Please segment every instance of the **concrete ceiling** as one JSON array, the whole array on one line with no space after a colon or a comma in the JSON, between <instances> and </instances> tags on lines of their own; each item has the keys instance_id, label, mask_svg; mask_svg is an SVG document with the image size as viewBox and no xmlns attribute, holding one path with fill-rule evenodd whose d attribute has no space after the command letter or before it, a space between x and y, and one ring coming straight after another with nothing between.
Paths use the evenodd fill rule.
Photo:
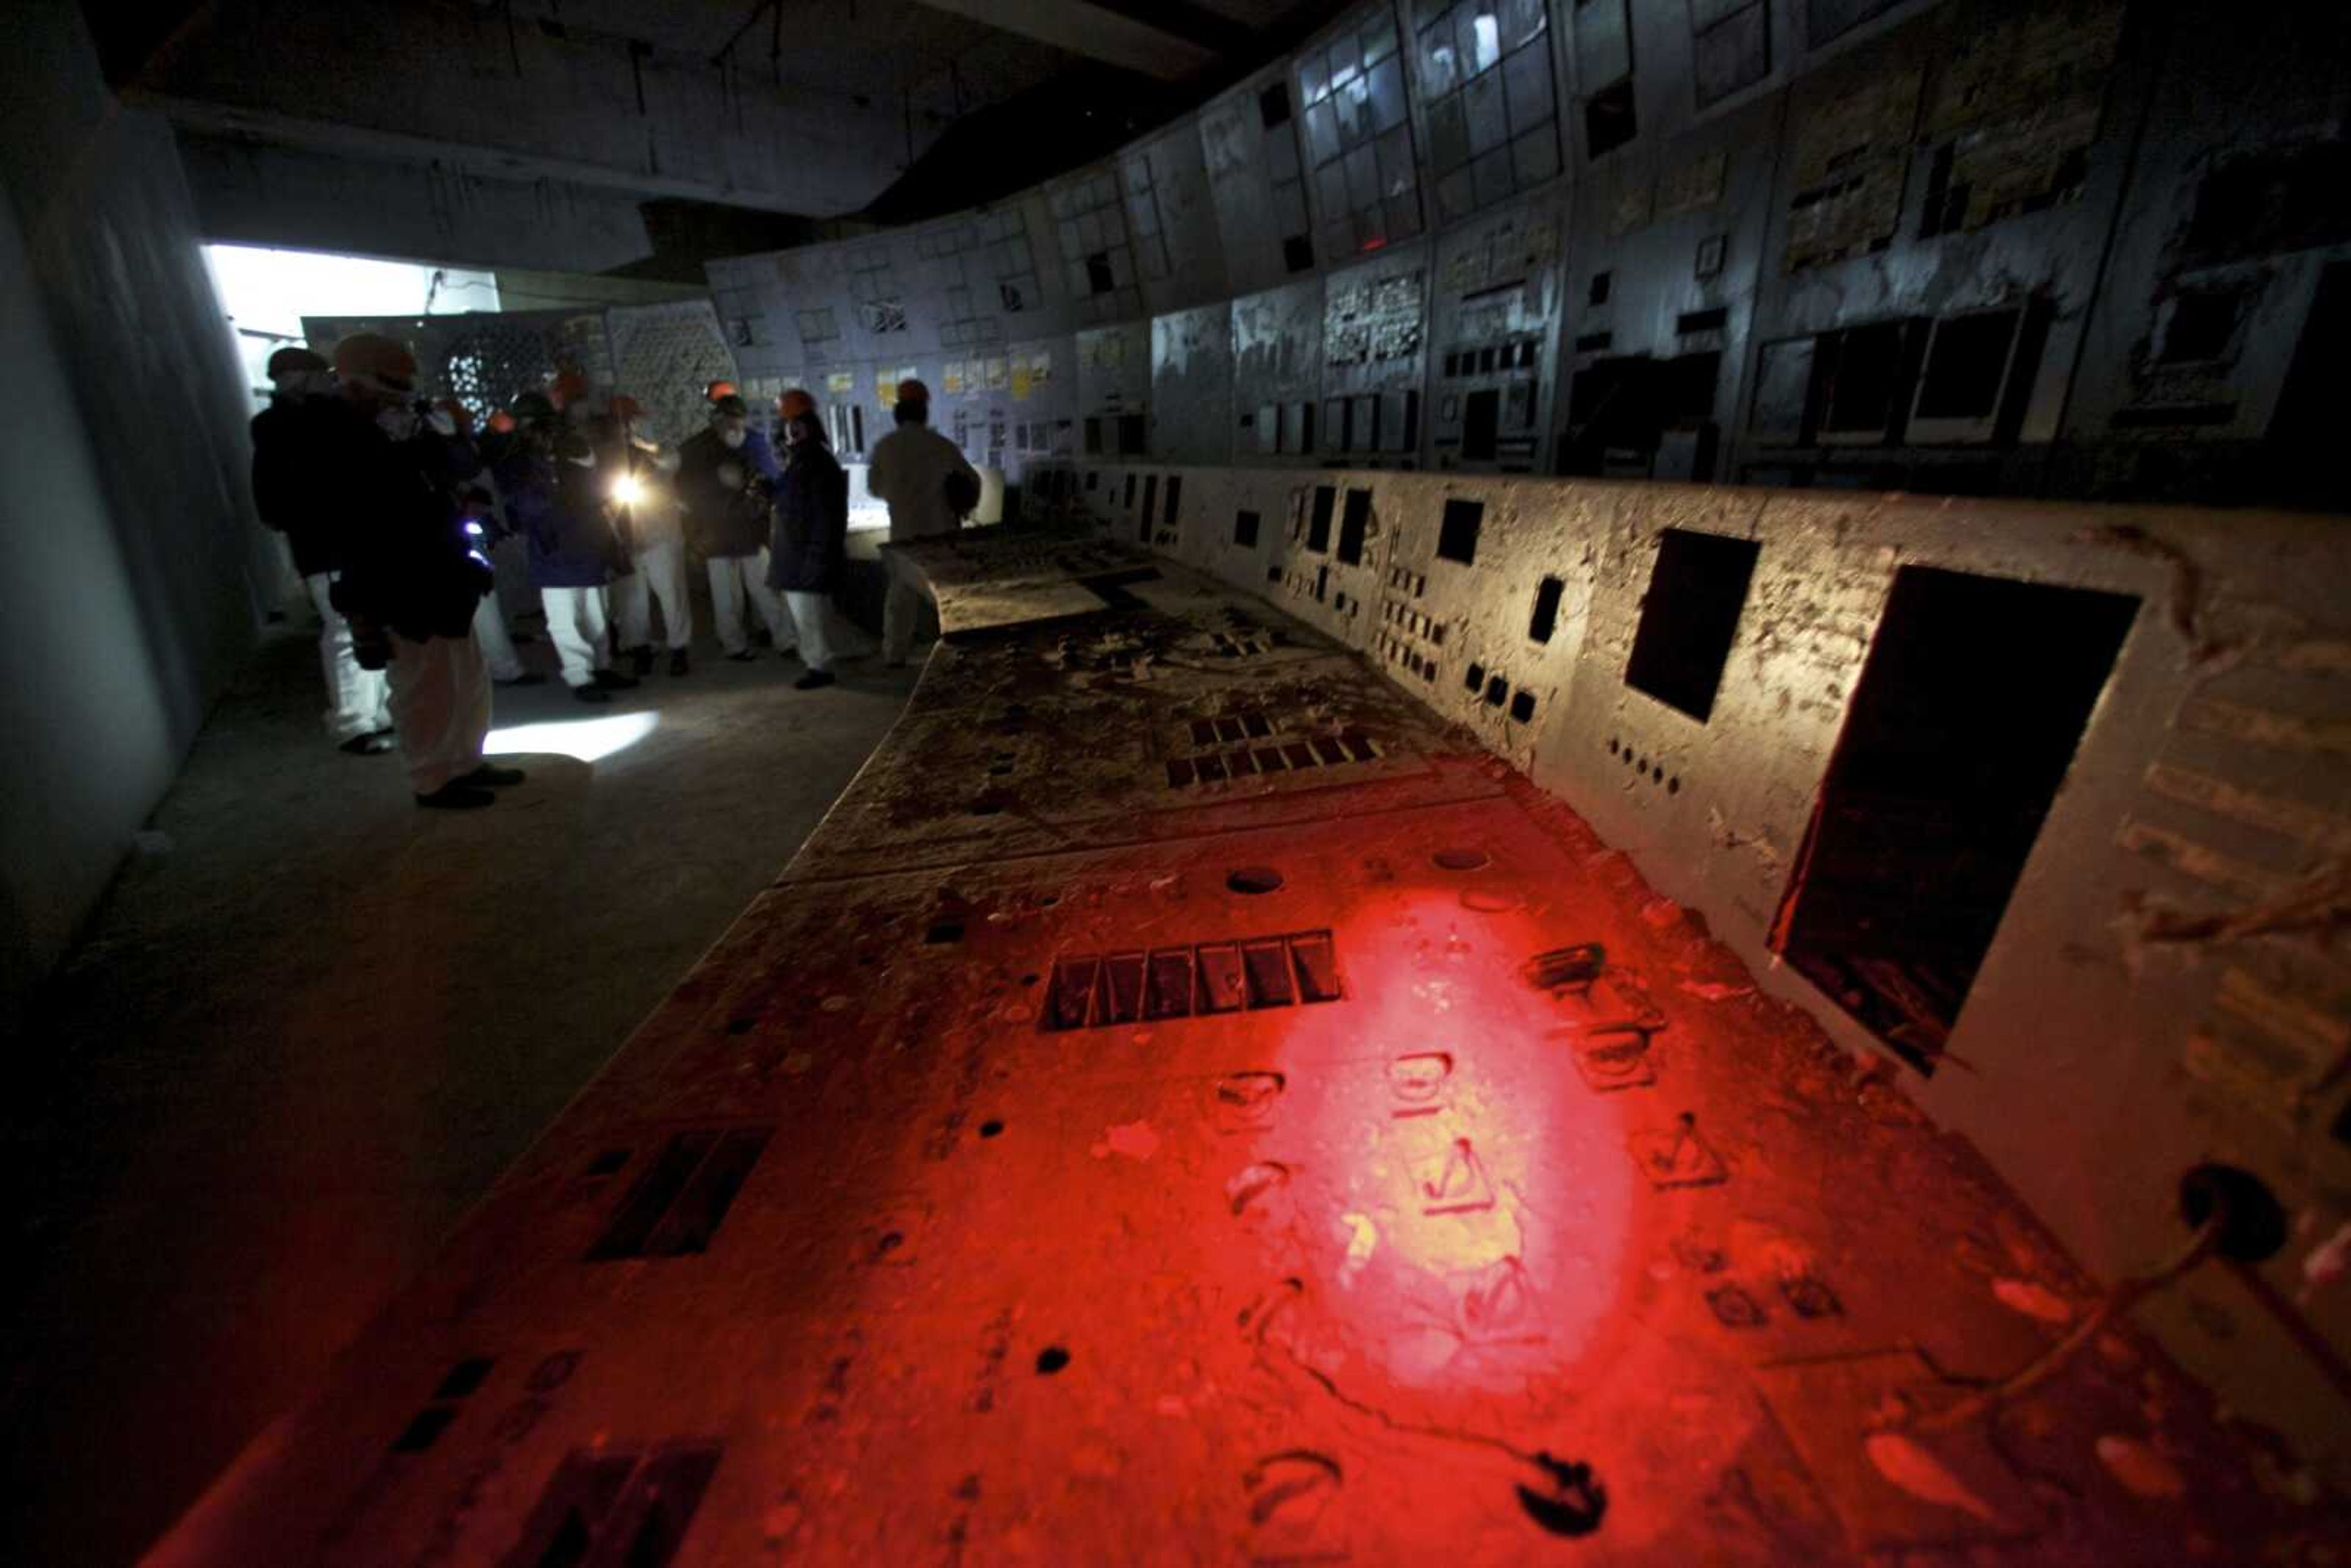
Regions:
<instances>
[{"instance_id":1,"label":"concrete ceiling","mask_svg":"<svg viewBox=\"0 0 2351 1568\"><path fill-rule=\"evenodd\" d=\"M1017 102L1047 115L1057 86L1095 94L1127 80L1143 104L1248 69L1287 46L1291 29L1334 9L1328 0L87 0L85 12L119 91L169 113L185 132L298 149L312 156L426 163L491 180L554 183L640 198L679 198L822 218L862 212L963 120Z\"/></svg>"}]
</instances>

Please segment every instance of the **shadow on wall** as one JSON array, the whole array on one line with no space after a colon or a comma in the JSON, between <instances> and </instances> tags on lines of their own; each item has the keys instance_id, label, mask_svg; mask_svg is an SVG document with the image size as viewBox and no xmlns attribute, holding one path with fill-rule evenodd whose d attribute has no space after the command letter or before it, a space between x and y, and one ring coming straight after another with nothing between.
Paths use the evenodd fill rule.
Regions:
<instances>
[{"instance_id":1,"label":"shadow on wall","mask_svg":"<svg viewBox=\"0 0 2351 1568\"><path fill-rule=\"evenodd\" d=\"M21 655L0 704L11 751L0 789L0 1024L13 1020L106 886L138 826L169 787L211 699L253 640L268 542L249 518L243 398L232 346L203 266L192 205L168 127L152 116L123 113L107 92L78 9L58 0L37 0L11 12L20 71L0 140L0 167L10 199L0 225L5 276L0 330L16 408L0 438L8 480L0 506L12 548L0 608Z\"/></svg>"}]
</instances>

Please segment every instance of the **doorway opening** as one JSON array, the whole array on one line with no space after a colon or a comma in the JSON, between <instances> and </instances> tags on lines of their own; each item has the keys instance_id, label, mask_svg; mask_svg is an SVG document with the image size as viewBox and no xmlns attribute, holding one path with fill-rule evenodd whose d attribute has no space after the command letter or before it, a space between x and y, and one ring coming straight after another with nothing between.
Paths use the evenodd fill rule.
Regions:
<instances>
[{"instance_id":1,"label":"doorway opening","mask_svg":"<svg viewBox=\"0 0 2351 1568\"><path fill-rule=\"evenodd\" d=\"M1844 1010L1923 1074L1934 1071L2139 606L2133 597L1912 566L1899 570L1826 774L1816 810L1774 926L1771 946Z\"/></svg>"}]
</instances>

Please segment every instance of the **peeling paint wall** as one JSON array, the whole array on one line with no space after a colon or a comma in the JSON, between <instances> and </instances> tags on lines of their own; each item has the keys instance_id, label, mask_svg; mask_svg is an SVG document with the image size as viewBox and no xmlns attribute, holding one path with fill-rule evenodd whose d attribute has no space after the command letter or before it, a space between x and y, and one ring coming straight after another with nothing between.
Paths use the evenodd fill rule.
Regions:
<instances>
[{"instance_id":1,"label":"peeling paint wall","mask_svg":"<svg viewBox=\"0 0 2351 1568\"><path fill-rule=\"evenodd\" d=\"M2286 460L2323 422L2325 362L2295 369L2305 322L2351 310L2351 204L2336 85L2351 66L2351 20L2317 7L2286 7L2252 20L2142 0L2081 0L2022 8L1989 0L1769 0L1698 6L1554 4L1479 9L1371 4L1175 125L1004 206L881 237L711 265L712 282L742 347L796 374L952 368L972 309L956 279L904 264L890 280L905 325L884 340L844 327L819 350L788 330L803 313L850 323L872 288L867 254L1019 220L1040 295L1003 334L1036 340L1232 303L1234 368L1227 388L1185 387L1200 408L1155 413L1149 454L1172 460L1344 462L1364 466L1739 482L1794 487L2347 505L2338 475ZM1008 452L1012 484L1118 444ZM1315 320L1275 303L1309 279L1322 294ZM1373 358L1353 324L1380 319Z\"/></svg>"},{"instance_id":2,"label":"peeling paint wall","mask_svg":"<svg viewBox=\"0 0 2351 1568\"><path fill-rule=\"evenodd\" d=\"M1562 799L1644 873L1858 1055L1878 1060L1881 1046L1832 998L1781 961L1773 927L1899 568L1916 566L2130 596L2137 611L1933 1076L1904 1081L1930 1115L1979 1147L2094 1271L2112 1280L2141 1270L2179 1245L2178 1181L2190 1166L2214 1160L2254 1171L2294 1217L2296 1238L2261 1274L2289 1302L2305 1289L2304 1261L2351 1214L2351 972L2324 941L2351 900L2351 621L2341 598L2351 543L2331 520L2307 516L1344 471L1143 470L1161 488L1180 476L1187 526L1168 550L1354 647L1390 679ZM1666 528L1755 542L1756 564L1712 712L1701 722L1626 685L1627 660ZM2342 1464L2342 1424L2309 1365L2247 1289L2217 1267L2147 1312L2180 1358L2233 1404ZM1312 546L1317 490L1329 489L1336 515L1361 491L1372 519L1360 565ZM1448 504L1482 507L1471 562L1439 553ZM2351 1348L2337 1295L2321 1295L2308 1321L2342 1353ZM1535 641L1530 620L1544 578L1561 582L1549 640ZM1255 545L1233 542L1241 512L1263 519ZM1119 495L1132 468L1103 468L1100 495ZM1147 538L1111 507L1096 511L1123 537Z\"/></svg>"}]
</instances>

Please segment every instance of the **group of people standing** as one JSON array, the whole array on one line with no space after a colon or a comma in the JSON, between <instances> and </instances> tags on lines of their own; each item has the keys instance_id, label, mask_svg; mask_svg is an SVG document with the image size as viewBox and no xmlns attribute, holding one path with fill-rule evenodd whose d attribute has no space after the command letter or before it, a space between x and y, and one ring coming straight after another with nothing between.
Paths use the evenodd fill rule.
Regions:
<instances>
[{"instance_id":1,"label":"group of people standing","mask_svg":"<svg viewBox=\"0 0 2351 1568\"><path fill-rule=\"evenodd\" d=\"M804 663L800 691L835 685L835 662L871 651L831 605L846 559L848 476L831 451L812 398L797 389L778 399L777 446L731 385L709 387L707 427L672 449L645 433L643 408L623 394L597 400L582 379L569 373L493 415L478 437L462 404L418 401L414 359L394 339L359 333L337 345L332 363L306 349L282 349L269 360L273 402L254 420L256 502L264 523L284 533L324 628L320 645L330 737L355 755L402 750L419 805L444 810L485 807L523 773L482 762L494 684L540 684L517 657L494 589L493 547L518 538L567 685L582 703L608 703L654 668L652 605L658 601L673 677L690 673L689 549L705 559L718 639L729 660L753 661L760 641ZM928 391L912 380L898 387L899 430L876 446L869 488L891 506L893 539L955 529L978 498L977 476L953 444L927 429ZM905 661L924 600L894 573L885 610L884 649L893 665Z\"/></svg>"}]
</instances>

